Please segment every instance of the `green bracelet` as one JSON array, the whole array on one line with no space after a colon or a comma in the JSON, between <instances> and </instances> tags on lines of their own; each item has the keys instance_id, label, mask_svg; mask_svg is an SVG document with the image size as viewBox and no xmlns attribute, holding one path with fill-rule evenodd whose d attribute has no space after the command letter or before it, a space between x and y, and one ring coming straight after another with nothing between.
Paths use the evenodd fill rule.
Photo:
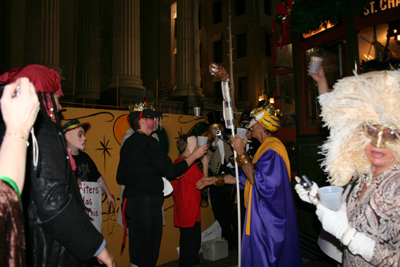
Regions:
<instances>
[{"instance_id":1,"label":"green bracelet","mask_svg":"<svg viewBox=\"0 0 400 267\"><path fill-rule=\"evenodd\" d=\"M3 175L0 175L0 179L8 183L14 190L17 194L19 198L21 205L22 207L22 201L20 193L16 184L15 181L8 177Z\"/></svg>"}]
</instances>

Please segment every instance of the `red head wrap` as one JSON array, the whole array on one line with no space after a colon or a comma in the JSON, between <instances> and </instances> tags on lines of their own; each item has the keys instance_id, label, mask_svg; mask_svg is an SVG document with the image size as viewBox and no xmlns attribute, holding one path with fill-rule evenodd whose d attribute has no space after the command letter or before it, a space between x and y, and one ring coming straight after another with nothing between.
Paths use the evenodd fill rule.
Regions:
<instances>
[{"instance_id":1,"label":"red head wrap","mask_svg":"<svg viewBox=\"0 0 400 267\"><path fill-rule=\"evenodd\" d=\"M35 87L37 92L43 92L54 93L55 95L59 95L63 96L63 93L61 89L61 81L59 76L55 70L45 67L41 65L28 65L26 66L12 69L6 72L0 76L0 82L7 83L11 83L22 77L27 77L33 83Z\"/></svg>"},{"instance_id":2,"label":"red head wrap","mask_svg":"<svg viewBox=\"0 0 400 267\"><path fill-rule=\"evenodd\" d=\"M37 92L52 93L55 95L59 95L63 96L63 93L61 89L61 81L59 76L55 70L45 67L41 65L28 65L26 66L12 69L6 72L0 76L0 82L5 83L11 83L17 80L18 78L25 77L29 79L31 83L33 83ZM46 101L43 100L43 103L46 107L46 111L49 117L51 117L53 121L55 121L54 110L51 99L49 94L47 94L47 107L46 105Z\"/></svg>"}]
</instances>

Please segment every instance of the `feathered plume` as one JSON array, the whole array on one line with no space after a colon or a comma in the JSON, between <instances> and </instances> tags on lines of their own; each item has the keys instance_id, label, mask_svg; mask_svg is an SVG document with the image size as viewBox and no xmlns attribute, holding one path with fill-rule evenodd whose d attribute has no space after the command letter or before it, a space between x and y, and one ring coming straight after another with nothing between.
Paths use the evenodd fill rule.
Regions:
<instances>
[{"instance_id":1,"label":"feathered plume","mask_svg":"<svg viewBox=\"0 0 400 267\"><path fill-rule=\"evenodd\" d=\"M336 83L332 92L319 96L319 100L322 107L322 111L321 116L325 124L330 130L330 135L327 142L322 145L322 154L326 156L321 165L329 175L330 182L334 185L342 186L347 184L353 176L358 175L371 171L371 165L365 155L365 148L372 141L364 135L363 129L363 125L368 124L388 124L400 129L400 71L377 71L345 78ZM391 144L389 148L398 162L400 161L400 141Z\"/></svg>"}]
</instances>

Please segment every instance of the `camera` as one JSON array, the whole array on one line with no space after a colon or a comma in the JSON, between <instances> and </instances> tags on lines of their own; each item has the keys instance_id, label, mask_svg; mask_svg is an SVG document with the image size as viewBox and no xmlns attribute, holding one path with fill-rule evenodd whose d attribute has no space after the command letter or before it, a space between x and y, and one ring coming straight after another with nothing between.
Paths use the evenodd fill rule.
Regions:
<instances>
[{"instance_id":1,"label":"camera","mask_svg":"<svg viewBox=\"0 0 400 267\"><path fill-rule=\"evenodd\" d=\"M13 98L18 96L20 92L20 85L18 85L14 92L12 96ZM5 84L0 84L0 97L1 99L4 89L8 84L4 83Z\"/></svg>"},{"instance_id":2,"label":"camera","mask_svg":"<svg viewBox=\"0 0 400 267\"><path fill-rule=\"evenodd\" d=\"M309 190L313 184L312 183L306 175L302 175L300 184L302 185L304 189Z\"/></svg>"},{"instance_id":3,"label":"camera","mask_svg":"<svg viewBox=\"0 0 400 267\"><path fill-rule=\"evenodd\" d=\"M222 132L220 130L216 130L216 133L215 133L217 137L221 137L222 136Z\"/></svg>"}]
</instances>

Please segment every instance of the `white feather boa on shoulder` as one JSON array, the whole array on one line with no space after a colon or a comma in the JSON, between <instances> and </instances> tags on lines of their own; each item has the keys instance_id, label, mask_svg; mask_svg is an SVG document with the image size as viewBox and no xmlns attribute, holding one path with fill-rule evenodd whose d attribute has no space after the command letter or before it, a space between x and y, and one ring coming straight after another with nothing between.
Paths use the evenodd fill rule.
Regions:
<instances>
[{"instance_id":1,"label":"white feather boa on shoulder","mask_svg":"<svg viewBox=\"0 0 400 267\"><path fill-rule=\"evenodd\" d=\"M365 149L371 140L366 137L363 131L363 125L369 121L385 124L394 125L400 130L400 71L376 71L360 75L351 76L340 80L334 85L334 89L331 93L327 93L319 96L319 101L322 107L322 111L321 116L325 124L330 130L330 135L327 142L323 144L321 153L326 156L321 165L329 175L329 180L333 185L342 186L350 182L351 178L357 174L361 175L371 170L371 165L365 154ZM400 140L389 147L397 162L400 162Z\"/></svg>"}]
</instances>

